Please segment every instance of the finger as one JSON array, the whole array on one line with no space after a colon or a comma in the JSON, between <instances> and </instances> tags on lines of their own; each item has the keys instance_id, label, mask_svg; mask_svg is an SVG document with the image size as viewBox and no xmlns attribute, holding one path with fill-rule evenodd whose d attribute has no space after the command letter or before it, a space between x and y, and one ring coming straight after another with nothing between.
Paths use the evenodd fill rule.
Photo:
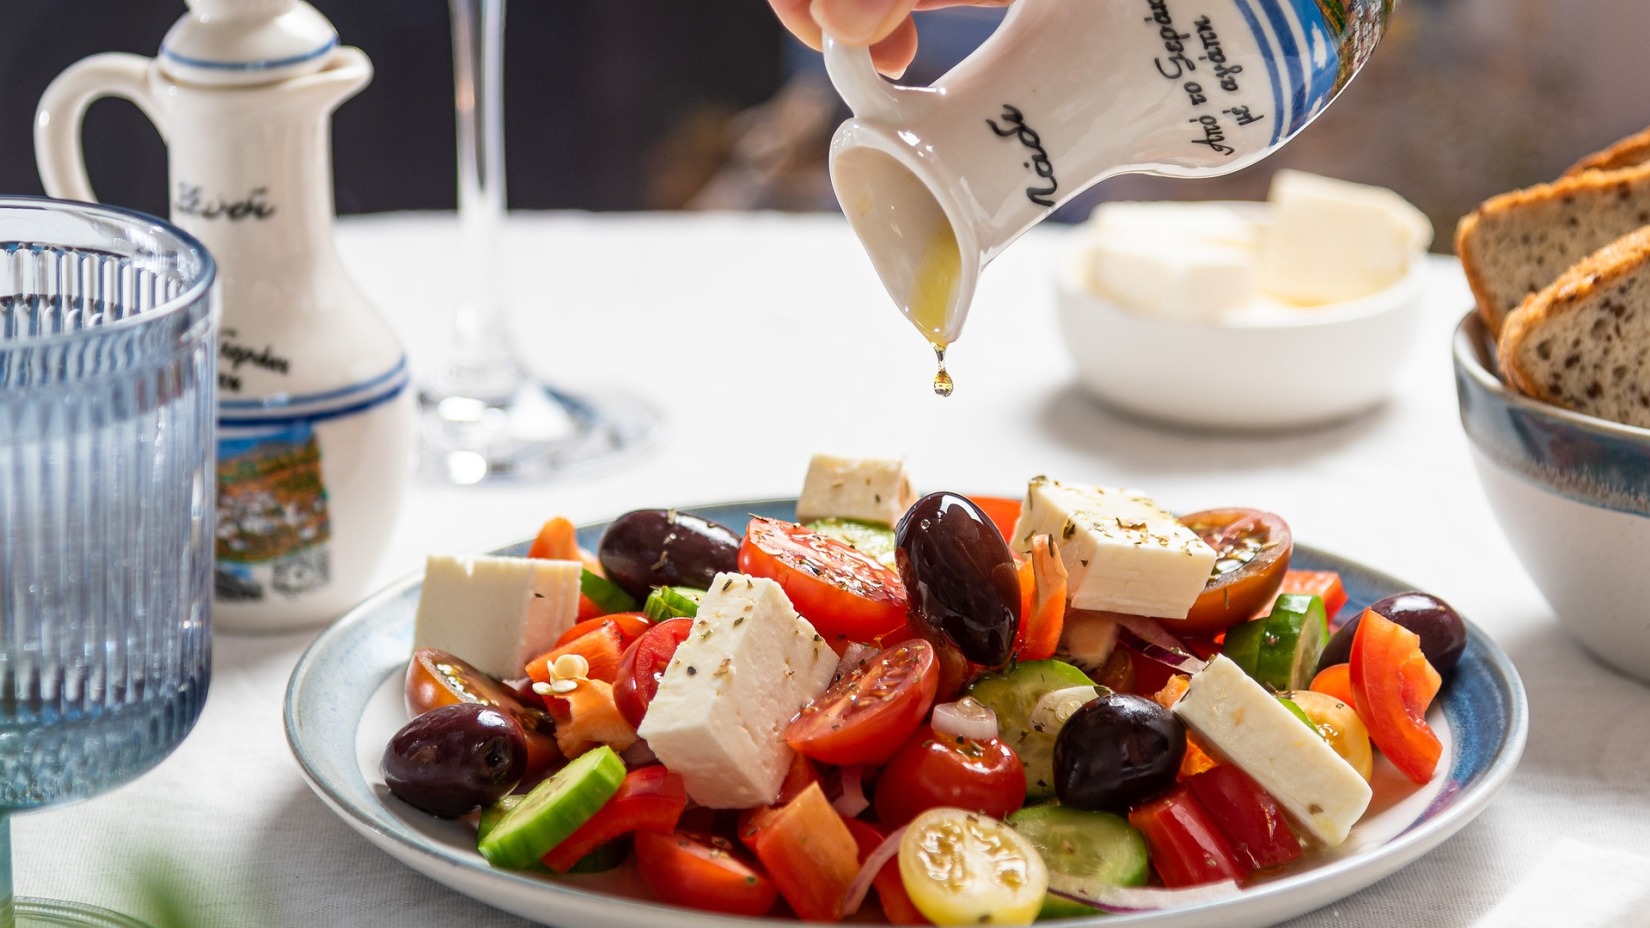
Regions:
<instances>
[{"instance_id":1,"label":"finger","mask_svg":"<svg viewBox=\"0 0 1650 928\"><path fill-rule=\"evenodd\" d=\"M918 43L918 35L914 22L908 17L896 26L893 32L884 39L871 47L872 60L879 71L891 77L900 78L914 59Z\"/></svg>"},{"instance_id":2,"label":"finger","mask_svg":"<svg viewBox=\"0 0 1650 928\"><path fill-rule=\"evenodd\" d=\"M822 47L822 34L820 26L814 19L809 9L812 0L769 0L771 6L784 27L813 49L818 50Z\"/></svg>"},{"instance_id":3,"label":"finger","mask_svg":"<svg viewBox=\"0 0 1650 928\"><path fill-rule=\"evenodd\" d=\"M825 32L849 45L871 45L888 37L905 22L916 0L813 0L810 9L813 18Z\"/></svg>"}]
</instances>

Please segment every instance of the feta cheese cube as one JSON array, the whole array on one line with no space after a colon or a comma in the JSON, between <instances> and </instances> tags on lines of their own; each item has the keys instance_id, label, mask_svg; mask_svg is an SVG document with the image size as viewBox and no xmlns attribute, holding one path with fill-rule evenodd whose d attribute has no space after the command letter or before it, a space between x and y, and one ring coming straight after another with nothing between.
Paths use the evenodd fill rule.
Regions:
<instances>
[{"instance_id":1,"label":"feta cheese cube","mask_svg":"<svg viewBox=\"0 0 1650 928\"><path fill-rule=\"evenodd\" d=\"M802 523L822 518L838 518L893 525L915 501L916 497L903 461L883 459L858 459L816 453L811 460L797 504L797 520Z\"/></svg>"},{"instance_id":2,"label":"feta cheese cube","mask_svg":"<svg viewBox=\"0 0 1650 928\"><path fill-rule=\"evenodd\" d=\"M523 678L527 661L553 647L555 640L576 621L582 565L576 562L493 556L458 557L433 554L427 560L415 621L414 647L433 647L449 652L494 677L506 680Z\"/></svg>"},{"instance_id":3,"label":"feta cheese cube","mask_svg":"<svg viewBox=\"0 0 1650 928\"><path fill-rule=\"evenodd\" d=\"M1067 484L1043 476L1031 480L1011 542L1018 551L1028 554L1033 535L1051 534L1068 574L1069 600L1072 608L1115 612L1169 619L1184 619L1209 580L1217 557L1213 550L1171 514L1138 490Z\"/></svg>"},{"instance_id":4,"label":"feta cheese cube","mask_svg":"<svg viewBox=\"0 0 1650 928\"><path fill-rule=\"evenodd\" d=\"M717 575L700 605L691 631L672 657L638 732L665 765L682 775L690 798L710 808L745 808L774 803L794 754L782 737L786 726L805 704L828 687L838 662L835 654L808 621L795 612L779 585L771 580L724 572Z\"/></svg>"},{"instance_id":5,"label":"feta cheese cube","mask_svg":"<svg viewBox=\"0 0 1650 928\"><path fill-rule=\"evenodd\" d=\"M1331 848L1342 844L1369 804L1373 793L1368 783L1314 731L1305 725L1271 694L1224 655L1217 655L1204 669L1191 676L1188 690L1171 709L1200 738L1200 743L1245 772L1283 807L1302 827Z\"/></svg>"},{"instance_id":6,"label":"feta cheese cube","mask_svg":"<svg viewBox=\"0 0 1650 928\"><path fill-rule=\"evenodd\" d=\"M1275 174L1269 198L1272 218L1259 237L1258 276L1261 291L1291 303L1310 305L1354 299L1375 293L1401 280L1413 261L1419 261L1434 234L1428 217L1392 190L1283 169Z\"/></svg>"}]
</instances>

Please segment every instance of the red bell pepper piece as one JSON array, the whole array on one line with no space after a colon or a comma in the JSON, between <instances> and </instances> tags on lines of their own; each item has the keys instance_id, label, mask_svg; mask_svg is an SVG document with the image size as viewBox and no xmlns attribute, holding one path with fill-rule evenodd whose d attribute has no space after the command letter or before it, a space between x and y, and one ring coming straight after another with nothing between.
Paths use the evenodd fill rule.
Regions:
<instances>
[{"instance_id":1,"label":"red bell pepper piece","mask_svg":"<svg viewBox=\"0 0 1650 928\"><path fill-rule=\"evenodd\" d=\"M1330 570L1307 570L1287 569L1278 594L1292 593L1318 595L1324 604L1327 619L1333 628L1337 614L1348 600L1340 574Z\"/></svg>"},{"instance_id":2,"label":"red bell pepper piece","mask_svg":"<svg viewBox=\"0 0 1650 928\"><path fill-rule=\"evenodd\" d=\"M1420 785L1430 780L1441 756L1441 743L1425 720L1426 712L1441 685L1441 677L1421 653L1419 636L1370 609L1364 611L1351 647L1349 674L1355 709L1368 728L1372 742L1403 774Z\"/></svg>"},{"instance_id":3,"label":"red bell pepper piece","mask_svg":"<svg viewBox=\"0 0 1650 928\"><path fill-rule=\"evenodd\" d=\"M1230 764L1222 764L1188 778L1185 783L1193 795L1228 839L1236 857L1251 869L1263 869L1292 861L1302 856L1302 848L1276 801L1241 770Z\"/></svg>"},{"instance_id":4,"label":"red bell pepper piece","mask_svg":"<svg viewBox=\"0 0 1650 928\"><path fill-rule=\"evenodd\" d=\"M611 683L616 679L625 648L624 638L619 625L613 622L597 622L594 629L529 661L525 669L529 678L536 682L549 682L551 678L549 667L560 657L567 654L577 654L585 658L589 666L587 678Z\"/></svg>"},{"instance_id":5,"label":"red bell pepper piece","mask_svg":"<svg viewBox=\"0 0 1650 928\"><path fill-rule=\"evenodd\" d=\"M653 626L643 613L628 612L630 613L610 613L578 621L559 637L552 647L561 648L583 636L599 629L603 623L612 623L618 627L622 644L626 647L638 637Z\"/></svg>"},{"instance_id":6,"label":"red bell pepper piece","mask_svg":"<svg viewBox=\"0 0 1650 928\"><path fill-rule=\"evenodd\" d=\"M1165 886L1172 888L1229 880L1240 882L1247 878L1249 870L1237 857L1226 837L1185 785L1181 784L1162 796L1135 808L1128 815L1129 822L1142 833L1148 846L1152 865Z\"/></svg>"},{"instance_id":7,"label":"red bell pepper piece","mask_svg":"<svg viewBox=\"0 0 1650 928\"><path fill-rule=\"evenodd\" d=\"M668 833L674 830L688 800L681 776L658 764L629 771L615 793L595 814L559 844L541 857L542 862L553 871L564 873L597 847L619 836L638 831Z\"/></svg>"},{"instance_id":8,"label":"red bell pepper piece","mask_svg":"<svg viewBox=\"0 0 1650 928\"><path fill-rule=\"evenodd\" d=\"M839 922L842 918L845 895L859 869L858 844L816 782L774 813L747 842L785 900L803 921Z\"/></svg>"}]
</instances>

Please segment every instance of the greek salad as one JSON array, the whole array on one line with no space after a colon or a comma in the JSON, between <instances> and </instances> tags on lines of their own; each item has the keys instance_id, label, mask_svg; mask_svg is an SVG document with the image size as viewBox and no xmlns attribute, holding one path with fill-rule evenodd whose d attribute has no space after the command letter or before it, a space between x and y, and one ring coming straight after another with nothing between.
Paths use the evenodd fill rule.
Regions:
<instances>
[{"instance_id":1,"label":"greek salad","mask_svg":"<svg viewBox=\"0 0 1650 928\"><path fill-rule=\"evenodd\" d=\"M1465 648L1465 624L1447 603L1423 592L1397 594L1349 616L1337 573L1291 569L1292 535L1279 516L1235 507L1175 516L1140 491L1033 478L1021 499L913 492L903 462L818 456L810 463L793 522L754 516L738 530L674 509L635 510L609 524L595 551L582 550L570 521L550 518L525 557L430 557L404 687L409 722L387 744L380 767L390 793L424 813L474 822L477 852L494 866L557 878L630 866L660 902L712 912L830 922L875 916L895 924L1019 924L1088 914L1162 909L1232 895L1296 860L1343 844L1370 805L1376 751L1419 788L1435 776L1443 749L1425 714Z\"/></svg>"}]
</instances>

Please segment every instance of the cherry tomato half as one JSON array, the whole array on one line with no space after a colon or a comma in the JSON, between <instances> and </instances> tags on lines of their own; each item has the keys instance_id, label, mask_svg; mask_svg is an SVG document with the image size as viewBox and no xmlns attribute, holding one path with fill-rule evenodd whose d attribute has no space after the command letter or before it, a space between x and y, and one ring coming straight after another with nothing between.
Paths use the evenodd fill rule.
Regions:
<instances>
[{"instance_id":1,"label":"cherry tomato half","mask_svg":"<svg viewBox=\"0 0 1650 928\"><path fill-rule=\"evenodd\" d=\"M404 680L404 700L409 719L440 707L460 703L473 703L498 707L521 727L527 746L527 776L535 775L562 759L553 737L554 723L542 709L522 701L513 690L456 656L434 648L420 648L415 651L408 665Z\"/></svg>"},{"instance_id":2,"label":"cherry tomato half","mask_svg":"<svg viewBox=\"0 0 1650 928\"><path fill-rule=\"evenodd\" d=\"M626 648L620 662L613 690L614 701L619 712L632 727L640 726L648 706L656 694L663 674L677 648L691 631L693 622L686 618L676 618L657 624L640 635Z\"/></svg>"},{"instance_id":3,"label":"cherry tomato half","mask_svg":"<svg viewBox=\"0 0 1650 928\"><path fill-rule=\"evenodd\" d=\"M1292 553L1292 535L1286 523L1275 514L1253 509L1232 508L1200 511L1180 519L1217 552L1214 573L1184 621L1165 623L1176 634L1214 635L1269 608L1281 585Z\"/></svg>"},{"instance_id":4,"label":"cherry tomato half","mask_svg":"<svg viewBox=\"0 0 1650 928\"><path fill-rule=\"evenodd\" d=\"M812 531L798 524L753 516L737 553L738 566L743 573L775 580L782 587L795 608L839 651L847 642L871 642L906 629L907 597L896 571L840 541Z\"/></svg>"},{"instance_id":5,"label":"cherry tomato half","mask_svg":"<svg viewBox=\"0 0 1650 928\"><path fill-rule=\"evenodd\" d=\"M682 832L667 834L637 832L633 840L638 871L660 899L671 904L699 910L755 917L767 913L777 901L777 889L769 878L727 839Z\"/></svg>"},{"instance_id":6,"label":"cherry tomato half","mask_svg":"<svg viewBox=\"0 0 1650 928\"><path fill-rule=\"evenodd\" d=\"M883 764L926 717L936 695L939 673L933 646L924 639L911 639L877 653L805 706L784 732L787 743L800 754L832 765Z\"/></svg>"},{"instance_id":7,"label":"cherry tomato half","mask_svg":"<svg viewBox=\"0 0 1650 928\"><path fill-rule=\"evenodd\" d=\"M954 807L1002 819L1022 807L1025 796L1025 770L1017 754L999 739L978 741L938 732L924 725L898 749L882 771L875 788L874 805L880 821L888 828L906 823L929 808Z\"/></svg>"}]
</instances>

